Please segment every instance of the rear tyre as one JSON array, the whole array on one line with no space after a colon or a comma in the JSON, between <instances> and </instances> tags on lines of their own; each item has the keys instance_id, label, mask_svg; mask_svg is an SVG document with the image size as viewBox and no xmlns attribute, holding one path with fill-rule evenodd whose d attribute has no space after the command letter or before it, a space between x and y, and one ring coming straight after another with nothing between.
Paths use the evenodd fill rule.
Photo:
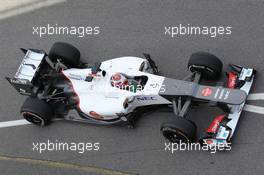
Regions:
<instances>
[{"instance_id":1,"label":"rear tyre","mask_svg":"<svg viewBox=\"0 0 264 175\"><path fill-rule=\"evenodd\" d=\"M172 118L161 125L161 131L164 137L168 140L173 143L177 143L181 142L184 143L193 142L195 141L196 133L196 126L193 122L178 116L173 118Z\"/></svg>"},{"instance_id":2,"label":"rear tyre","mask_svg":"<svg viewBox=\"0 0 264 175\"><path fill-rule=\"evenodd\" d=\"M211 80L212 79L216 79L221 75L223 64L221 60L217 57L209 53L205 52L195 52L197 53L193 53L190 58L188 64L188 69L192 72L199 72L201 73L203 78Z\"/></svg>"},{"instance_id":3,"label":"rear tyre","mask_svg":"<svg viewBox=\"0 0 264 175\"><path fill-rule=\"evenodd\" d=\"M54 43L50 50L49 54L49 58L53 61L55 61L58 59L60 59L67 67L72 68L76 68L80 66L80 53L78 49L70 44L62 42L57 42L55 43Z\"/></svg>"},{"instance_id":4,"label":"rear tyre","mask_svg":"<svg viewBox=\"0 0 264 175\"><path fill-rule=\"evenodd\" d=\"M44 126L50 124L51 120L54 116L54 112L52 108L47 102L40 100L36 98L28 97L30 98L27 98L22 106L20 111L23 117L29 122L39 126Z\"/></svg>"}]
</instances>

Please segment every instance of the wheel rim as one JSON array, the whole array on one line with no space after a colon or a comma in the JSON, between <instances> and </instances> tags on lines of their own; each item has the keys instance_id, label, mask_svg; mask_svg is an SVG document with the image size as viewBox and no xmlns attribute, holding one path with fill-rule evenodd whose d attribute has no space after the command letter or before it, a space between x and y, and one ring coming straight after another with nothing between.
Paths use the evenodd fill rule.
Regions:
<instances>
[{"instance_id":1,"label":"wheel rim","mask_svg":"<svg viewBox=\"0 0 264 175\"><path fill-rule=\"evenodd\" d=\"M170 142L175 143L180 143L180 141L184 143L190 142L189 141L189 140L187 136L181 131L179 129L167 128L163 128L163 131L162 129L164 137L170 141Z\"/></svg>"},{"instance_id":2,"label":"wheel rim","mask_svg":"<svg viewBox=\"0 0 264 175\"><path fill-rule=\"evenodd\" d=\"M44 126L44 120L39 116L33 113L29 112L22 112L23 117L28 121L31 123L36 124L34 125Z\"/></svg>"}]
</instances>

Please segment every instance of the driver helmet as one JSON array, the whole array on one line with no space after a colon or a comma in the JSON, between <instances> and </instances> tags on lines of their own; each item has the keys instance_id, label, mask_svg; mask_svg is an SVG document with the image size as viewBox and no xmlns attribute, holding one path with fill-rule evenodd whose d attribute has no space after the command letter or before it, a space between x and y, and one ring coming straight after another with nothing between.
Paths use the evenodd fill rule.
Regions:
<instances>
[{"instance_id":1,"label":"driver helmet","mask_svg":"<svg viewBox=\"0 0 264 175\"><path fill-rule=\"evenodd\" d=\"M129 85L128 84L128 79L123 74L119 73L114 73L116 74L112 75L111 80L111 85L114 86L119 86L121 88L123 86Z\"/></svg>"}]
</instances>

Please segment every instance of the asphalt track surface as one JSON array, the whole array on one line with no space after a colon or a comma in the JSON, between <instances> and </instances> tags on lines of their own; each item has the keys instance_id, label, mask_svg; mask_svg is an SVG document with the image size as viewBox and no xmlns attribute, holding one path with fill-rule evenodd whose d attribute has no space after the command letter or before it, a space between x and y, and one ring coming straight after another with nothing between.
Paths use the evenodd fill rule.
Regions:
<instances>
[{"instance_id":1,"label":"asphalt track surface","mask_svg":"<svg viewBox=\"0 0 264 175\"><path fill-rule=\"evenodd\" d=\"M183 78L187 71L186 64L191 53L202 50L211 52L221 58L225 64L234 63L256 68L258 72L252 92L256 93L264 91L263 85L264 63L263 35L264 1L259 0L221 1L211 0L191 1L187 0L169 1L131 1L97 0L95 1L67 1L9 18L0 21L0 51L1 55L0 64L1 77L0 82L1 95L0 108L0 121L20 120L19 109L26 97L21 96L9 85L3 76L12 76L20 63L22 54L18 48L40 48L48 51L52 43L59 40L69 42L78 47L82 55L82 59L92 62L128 55L141 57L143 52L150 53L159 65L163 75L174 78ZM165 113L155 113L142 117L139 121L136 128L132 130L120 127L91 125L61 121L54 122L49 126L42 128L31 125L27 125L4 128L0 128L0 166L1 174L123 174L127 173L138 174L255 174L260 174L264 171L263 132L264 119L262 115L243 111L237 130L233 139L231 151L212 154L206 151L177 151L172 154L164 150L164 140L159 131L160 124L170 116ZM164 26L174 26L181 23L206 26L223 25L232 26L232 35L213 38L206 36L184 36L171 38L164 35ZM71 26L88 25L100 26L101 32L98 36L87 36L82 38L64 35L39 37L32 34L32 27L47 25L47 23ZM46 142L46 140L68 142L100 142L100 150L81 154L69 151L58 151L39 153L32 150L32 142ZM199 131L207 127L215 114L219 114L220 110L202 108L193 110L189 115L199 126ZM263 106L263 102L258 101L249 103L256 103Z\"/></svg>"}]
</instances>

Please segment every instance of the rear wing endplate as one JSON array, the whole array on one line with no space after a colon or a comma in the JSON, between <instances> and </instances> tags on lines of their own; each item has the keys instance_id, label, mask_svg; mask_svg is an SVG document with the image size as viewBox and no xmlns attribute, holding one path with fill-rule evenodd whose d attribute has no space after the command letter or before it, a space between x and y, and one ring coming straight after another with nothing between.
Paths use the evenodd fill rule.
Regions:
<instances>
[{"instance_id":1,"label":"rear wing endplate","mask_svg":"<svg viewBox=\"0 0 264 175\"><path fill-rule=\"evenodd\" d=\"M6 78L8 81L20 94L25 95L30 95L32 94L33 84L34 79L46 55L47 54L43 51L31 49L21 49L25 54L25 55L22 61L13 78L6 77Z\"/></svg>"}]
</instances>

